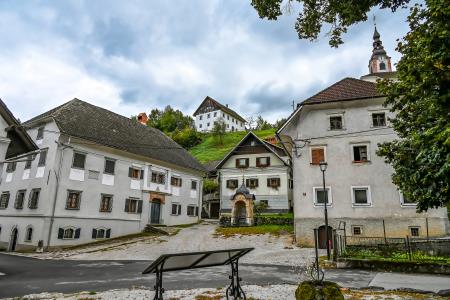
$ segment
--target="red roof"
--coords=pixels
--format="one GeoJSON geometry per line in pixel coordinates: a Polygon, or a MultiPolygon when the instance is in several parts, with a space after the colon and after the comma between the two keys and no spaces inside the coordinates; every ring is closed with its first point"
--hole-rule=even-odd
{"type": "Polygon", "coordinates": [[[367,81],[347,77],[337,82],[302,102],[301,104],[312,104],[328,102],[332,102],[349,100],[381,97],[382,95],[377,91],[375,83],[367,81]]]}

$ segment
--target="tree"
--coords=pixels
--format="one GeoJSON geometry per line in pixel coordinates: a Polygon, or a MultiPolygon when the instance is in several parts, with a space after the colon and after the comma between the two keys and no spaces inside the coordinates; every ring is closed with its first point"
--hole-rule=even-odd
{"type": "Polygon", "coordinates": [[[219,145],[223,145],[223,139],[226,132],[226,126],[225,121],[221,118],[217,121],[215,122],[213,128],[211,132],[214,137],[218,143],[219,145]]]}
{"type": "Polygon", "coordinates": [[[257,118],[256,123],[256,128],[254,129],[261,130],[265,130],[273,128],[273,127],[270,123],[263,119],[263,118],[260,114],[257,118]]]}
{"type": "Polygon", "coordinates": [[[393,181],[401,190],[405,196],[418,201],[417,211],[425,211],[429,208],[440,207],[446,205],[450,198],[450,43],[450,11],[445,1],[427,1],[427,8],[418,5],[414,6],[408,19],[411,31],[398,43],[397,50],[403,55],[397,66],[398,81],[383,81],[380,85],[380,90],[387,95],[386,105],[390,106],[392,111],[397,113],[395,118],[391,121],[394,128],[401,139],[391,142],[382,143],[377,154],[384,156],[387,162],[392,164],[394,168],[393,181]]]}
{"type": "MultiPolygon", "coordinates": [[[[397,50],[403,55],[397,66],[397,81],[384,80],[380,85],[380,89],[387,97],[386,104],[397,114],[392,124],[400,139],[382,144],[377,153],[385,158],[394,167],[393,182],[398,185],[406,197],[410,197],[418,203],[417,210],[421,212],[430,208],[439,207],[449,203],[450,195],[450,102],[449,91],[450,51],[449,47],[450,33],[450,11],[446,0],[426,0],[426,6],[414,5],[408,18],[410,30],[398,45],[397,50]]],[[[393,12],[409,3],[409,0],[376,0],[364,1],[342,0],[338,1],[296,0],[302,4],[295,26],[300,39],[316,40],[324,24],[329,26],[330,46],[336,47],[343,43],[341,36],[350,25],[367,20],[367,14],[372,7],[390,8],[393,12]]],[[[260,17],[275,20],[282,15],[283,0],[252,0],[253,7],[257,10],[260,17]]],[[[290,8],[294,0],[288,0],[286,6],[290,8]]]]}
{"type": "Polygon", "coordinates": [[[188,150],[202,142],[202,134],[198,132],[197,132],[195,128],[194,128],[187,127],[182,130],[177,130],[170,135],[173,140],[184,148],[188,150]]]}

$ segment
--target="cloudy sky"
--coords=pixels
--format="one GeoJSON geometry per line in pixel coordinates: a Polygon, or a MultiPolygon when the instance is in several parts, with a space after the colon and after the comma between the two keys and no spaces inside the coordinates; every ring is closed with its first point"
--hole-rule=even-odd
{"type": "MultiPolygon", "coordinates": [[[[76,97],[127,116],[170,105],[191,115],[207,94],[247,117],[260,114],[271,121],[287,116],[292,110],[292,100],[298,102],[344,77],[358,77],[367,73],[367,64],[371,53],[373,28],[373,20],[353,26],[345,36],[345,44],[338,49],[330,48],[325,34],[317,42],[299,41],[294,28],[296,14],[285,16],[275,22],[260,19],[248,0],[141,0],[114,1],[110,0],[61,0],[31,1],[1,0],[0,5],[0,96],[18,118],[25,120],[76,97]]],[[[384,46],[396,63],[400,55],[394,51],[397,38],[403,36],[408,28],[405,22],[408,11],[404,10],[393,14],[388,11],[374,10],[384,46]]]]}

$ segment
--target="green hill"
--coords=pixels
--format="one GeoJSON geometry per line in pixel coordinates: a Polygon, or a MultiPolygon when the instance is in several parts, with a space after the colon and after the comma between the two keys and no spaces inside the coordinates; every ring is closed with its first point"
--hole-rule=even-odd
{"type": "MultiPolygon", "coordinates": [[[[238,142],[242,140],[247,133],[248,132],[242,131],[240,132],[232,132],[226,133],[223,139],[223,145],[219,145],[216,140],[211,134],[207,134],[202,143],[192,148],[189,152],[195,157],[202,163],[204,163],[215,160],[220,160],[230,151],[236,146],[238,142]]],[[[276,129],[268,129],[270,130],[253,131],[257,136],[263,139],[270,136],[274,136],[276,129]]]]}

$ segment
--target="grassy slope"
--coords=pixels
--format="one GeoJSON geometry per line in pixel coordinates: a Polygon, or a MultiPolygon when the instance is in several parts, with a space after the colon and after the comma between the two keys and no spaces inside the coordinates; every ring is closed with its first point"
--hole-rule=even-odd
{"type": "MultiPolygon", "coordinates": [[[[206,136],[202,143],[196,146],[189,151],[195,157],[202,163],[215,160],[220,160],[230,151],[234,148],[237,144],[248,132],[243,131],[241,132],[233,132],[227,133],[224,137],[223,141],[223,145],[219,145],[216,141],[216,138],[209,134],[206,136]]],[[[261,138],[265,138],[269,136],[273,136],[275,133],[275,129],[269,129],[271,130],[255,131],[254,132],[257,136],[261,138]]]]}

